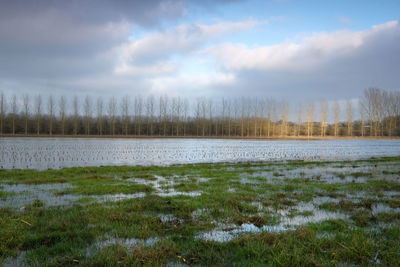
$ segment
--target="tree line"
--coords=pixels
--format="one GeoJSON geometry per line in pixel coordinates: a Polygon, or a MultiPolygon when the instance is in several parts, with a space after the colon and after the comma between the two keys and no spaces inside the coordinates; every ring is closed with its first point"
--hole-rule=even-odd
{"type": "Polygon", "coordinates": [[[338,102],[329,103],[325,101],[311,102],[291,108],[294,119],[289,120],[290,108],[287,101],[279,101],[269,98],[262,99],[256,98],[219,99],[219,100],[203,97],[190,101],[186,98],[162,96],[133,97],[125,96],[119,99],[112,97],[105,101],[101,96],[93,100],[89,95],[82,99],[76,96],[70,99],[63,96],[56,98],[51,95],[44,97],[40,95],[31,96],[27,94],[18,97],[14,94],[8,97],[0,92],[0,135],[61,135],[160,136],[253,137],[326,136],[400,136],[400,91],[391,92],[377,88],[367,88],[357,102],[347,100],[344,106],[338,102]]]}

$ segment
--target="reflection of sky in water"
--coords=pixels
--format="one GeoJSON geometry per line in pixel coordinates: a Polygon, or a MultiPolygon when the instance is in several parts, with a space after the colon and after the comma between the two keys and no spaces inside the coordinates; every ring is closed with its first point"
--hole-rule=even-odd
{"type": "Polygon", "coordinates": [[[83,197],[87,197],[90,202],[97,202],[118,201],[136,198],[143,198],[146,194],[142,192],[127,194],[120,193],[116,194],[93,195],[87,196],[88,195],[56,194],[62,190],[74,188],[71,184],[62,184],[59,183],[55,184],[48,184],[34,185],[16,184],[14,185],[0,184],[3,191],[16,193],[12,195],[4,198],[0,198],[0,207],[8,207],[16,209],[24,209],[25,206],[31,204],[36,200],[40,200],[45,207],[66,206],[71,205],[83,197]]]}
{"type": "Polygon", "coordinates": [[[314,140],[310,141],[298,140],[248,140],[226,139],[116,139],[56,138],[0,138],[0,167],[8,169],[17,168],[26,168],[41,169],[81,166],[118,165],[165,165],[183,163],[254,161],[283,160],[341,160],[365,158],[375,156],[394,156],[400,155],[400,140],[314,140]]]}

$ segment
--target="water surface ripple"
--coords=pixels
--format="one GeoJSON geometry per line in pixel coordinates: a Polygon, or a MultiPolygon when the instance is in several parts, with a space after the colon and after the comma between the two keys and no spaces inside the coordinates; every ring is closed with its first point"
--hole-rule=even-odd
{"type": "Polygon", "coordinates": [[[400,156],[400,140],[290,140],[253,140],[231,139],[167,139],[163,138],[133,139],[112,138],[108,139],[84,138],[0,138],[0,168],[7,169],[55,169],[65,167],[114,165],[163,165],[193,163],[219,162],[258,161],[296,160],[316,161],[321,160],[352,160],[372,157],[393,156],[400,156]]]}

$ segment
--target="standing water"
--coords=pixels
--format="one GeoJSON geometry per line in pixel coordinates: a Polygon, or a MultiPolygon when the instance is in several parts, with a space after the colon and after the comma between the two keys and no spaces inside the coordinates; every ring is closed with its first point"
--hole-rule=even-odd
{"type": "Polygon", "coordinates": [[[218,162],[266,161],[289,160],[304,160],[308,161],[329,160],[352,160],[372,157],[393,156],[400,156],[400,140],[314,140],[310,141],[302,140],[252,140],[230,139],[170,139],[160,138],[138,139],[128,139],[64,138],[0,138],[0,168],[7,169],[55,169],[65,167],[117,165],[163,165],[193,163],[218,162]]]}

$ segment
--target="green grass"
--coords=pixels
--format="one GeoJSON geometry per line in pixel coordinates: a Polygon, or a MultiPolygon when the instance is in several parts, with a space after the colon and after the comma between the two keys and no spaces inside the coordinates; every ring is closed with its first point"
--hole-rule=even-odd
{"type": "Polygon", "coordinates": [[[192,164],[163,167],[152,166],[67,168],[58,170],[37,171],[31,170],[0,170],[0,201],[12,200],[18,193],[4,191],[4,184],[17,184],[31,185],[68,183],[71,187],[52,192],[56,198],[71,195],[78,196],[76,201],[66,206],[48,207],[46,200],[40,200],[40,194],[20,208],[0,206],[0,263],[25,251],[24,262],[32,266],[68,266],[72,265],[95,266],[135,265],[162,266],[170,262],[204,266],[251,266],[298,266],[375,265],[379,263],[389,266],[398,265],[400,246],[400,216],[398,211],[373,213],[374,205],[381,204],[391,209],[400,208],[400,180],[393,179],[393,174],[399,173],[400,157],[391,157],[358,161],[326,162],[312,162],[292,161],[284,163],[192,164]],[[224,232],[239,228],[245,224],[252,224],[257,227],[281,225],[284,218],[312,218],[322,212],[333,212],[345,215],[345,219],[331,218],[319,221],[314,221],[279,232],[262,231],[241,233],[228,242],[220,242],[198,238],[202,234],[217,229],[224,232]],[[349,168],[349,172],[343,175],[368,178],[363,183],[326,183],[324,167],[337,168],[336,173],[343,168],[349,168]],[[120,240],[134,238],[141,240],[156,238],[155,244],[126,246],[123,242],[117,242],[104,247],[92,254],[87,254],[87,249],[96,242],[111,237],[120,240]],[[286,171],[317,167],[322,170],[320,179],[313,179],[304,173],[298,178],[290,178],[286,171]],[[141,197],[116,201],[98,202],[99,197],[105,195],[142,193],[141,197]],[[159,190],[188,193],[201,192],[199,196],[178,195],[166,197],[158,196],[159,190]],[[372,165],[386,165],[386,172],[364,171],[362,167],[372,165]],[[302,203],[314,203],[315,210],[302,210],[298,207],[302,203]],[[152,187],[160,175],[166,178],[160,189],[152,187]],[[140,178],[144,183],[137,183],[128,178],[140,178]],[[318,197],[327,200],[320,203],[312,202],[318,197]],[[391,191],[392,195],[386,195],[385,191],[391,191]],[[245,177],[248,182],[242,182],[245,177]]]}

